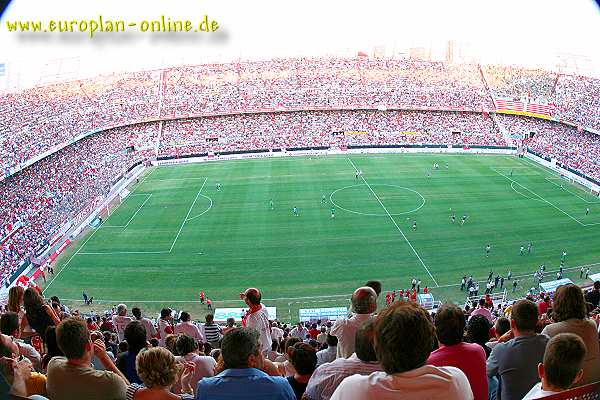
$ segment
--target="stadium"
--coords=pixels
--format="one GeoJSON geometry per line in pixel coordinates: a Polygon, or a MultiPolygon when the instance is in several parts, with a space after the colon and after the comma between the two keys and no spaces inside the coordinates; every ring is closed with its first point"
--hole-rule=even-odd
{"type": "MultiPolygon", "coordinates": [[[[337,336],[337,359],[349,359],[368,328],[382,344],[386,321],[412,313],[412,324],[436,330],[437,340],[426,364],[455,367],[468,385],[450,395],[421,395],[427,398],[521,398],[540,380],[539,396],[566,390],[558,399],[597,394],[600,377],[597,310],[600,275],[600,78],[571,70],[409,57],[392,57],[360,52],[349,55],[244,59],[103,74],[0,93],[0,280],[0,299],[6,320],[16,312],[19,316],[17,333],[2,330],[3,338],[20,337],[38,355],[32,366],[46,384],[14,395],[69,399],[46,378],[48,338],[25,317],[36,314],[22,296],[50,299],[47,325],[68,324],[82,316],[89,331],[102,337],[126,383],[145,383],[138,349],[134,354],[125,328],[133,320],[145,320],[147,339],[179,356],[180,333],[218,361],[232,326],[247,325],[259,307],[267,321],[268,341],[258,328],[268,375],[285,377],[305,384],[299,399],[348,398],[358,379],[338,379],[326,396],[314,378],[322,366],[303,375],[292,354],[325,352],[337,336]],[[562,386],[553,386],[531,366],[520,372],[534,379],[523,384],[490,366],[490,359],[516,342],[533,303],[537,336],[550,340],[521,350],[549,368],[550,347],[585,344],[588,358],[578,364],[583,375],[562,386]],[[480,367],[451,364],[450,348],[467,344],[487,353],[480,367]],[[350,347],[342,322],[377,312],[373,328],[354,326],[350,347]],[[593,324],[594,338],[580,328],[563,328],[573,318],[593,324]],[[578,301],[586,308],[582,317],[563,316],[566,310],[578,301]],[[444,336],[458,324],[461,345],[444,336]],[[485,339],[475,340],[476,323],[485,324],[485,339]],[[140,308],[147,318],[127,317],[132,307],[140,308]],[[512,314],[511,326],[502,332],[499,322],[512,314]],[[133,370],[118,364],[133,354],[133,370]],[[373,308],[364,311],[365,297],[373,308]]],[[[189,385],[179,375],[171,393],[201,397],[202,376],[189,385]]],[[[384,372],[391,374],[380,346],[373,347],[384,372]]],[[[471,347],[459,350],[471,361],[471,347]]],[[[380,398],[376,391],[357,398],[380,398]]],[[[403,326],[396,318],[392,330],[403,326]]]]}

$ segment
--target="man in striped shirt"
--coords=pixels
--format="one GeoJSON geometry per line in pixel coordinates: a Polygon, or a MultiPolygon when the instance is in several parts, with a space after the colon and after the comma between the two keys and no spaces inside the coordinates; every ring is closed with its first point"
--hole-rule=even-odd
{"type": "Polygon", "coordinates": [[[207,314],[205,318],[206,322],[204,325],[204,334],[207,342],[214,348],[220,348],[220,341],[222,336],[222,332],[221,327],[214,322],[214,316],[211,314],[207,314]]]}

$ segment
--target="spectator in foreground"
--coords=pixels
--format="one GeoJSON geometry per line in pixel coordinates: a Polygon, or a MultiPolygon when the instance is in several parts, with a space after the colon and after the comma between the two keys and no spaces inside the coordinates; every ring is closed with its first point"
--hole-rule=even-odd
{"type": "Polygon", "coordinates": [[[214,316],[211,314],[207,314],[205,317],[205,323],[203,328],[207,343],[213,348],[220,348],[220,342],[222,335],[222,330],[220,326],[214,322],[214,316]]]}
{"type": "Polygon", "coordinates": [[[280,400],[295,400],[296,396],[286,379],[279,376],[273,377],[261,371],[264,364],[261,346],[260,335],[254,328],[242,328],[231,331],[223,337],[221,349],[224,366],[224,371],[213,377],[205,378],[198,383],[196,395],[196,400],[229,400],[233,398],[242,398],[248,400],[261,400],[265,399],[280,400]]]}
{"type": "Polygon", "coordinates": [[[233,317],[229,317],[226,321],[226,325],[222,332],[223,335],[230,331],[234,329],[236,329],[235,323],[235,319],[233,317]]]}
{"type": "Polygon", "coordinates": [[[337,350],[337,357],[349,358],[354,353],[355,349],[355,335],[358,328],[364,321],[370,319],[377,308],[377,293],[370,287],[365,286],[355,290],[351,298],[353,312],[357,313],[347,318],[338,319],[332,328],[330,334],[337,337],[338,341],[337,350]]]}
{"type": "Polygon", "coordinates": [[[256,288],[249,288],[240,294],[241,298],[245,301],[249,308],[242,319],[242,327],[254,328],[259,333],[261,346],[262,351],[266,353],[270,348],[272,341],[268,312],[265,306],[261,302],[262,296],[260,291],[256,288]]]}
{"type": "Polygon", "coordinates": [[[304,341],[309,334],[309,330],[305,327],[303,321],[298,321],[297,326],[293,328],[290,332],[290,336],[293,337],[299,338],[300,340],[304,341]]]}
{"type": "Polygon", "coordinates": [[[469,319],[466,330],[466,342],[473,343],[480,345],[485,352],[486,358],[487,359],[491,352],[491,348],[487,346],[487,343],[490,338],[490,325],[487,319],[481,315],[477,315],[469,319]]]}
{"type": "Polygon", "coordinates": [[[437,367],[426,364],[435,340],[434,327],[427,312],[412,301],[399,301],[382,310],[375,320],[375,331],[374,344],[377,357],[385,372],[374,372],[367,376],[353,375],[343,380],[333,394],[331,400],[360,400],[367,399],[390,400],[402,399],[411,400],[437,400],[472,400],[473,396],[469,383],[464,373],[455,367],[437,367]]]}
{"type": "MultiPolygon", "coordinates": [[[[488,392],[487,377],[485,372],[486,364],[486,354],[484,350],[480,345],[472,343],[466,343],[462,340],[466,322],[463,311],[455,305],[450,303],[446,303],[441,306],[436,315],[435,324],[437,339],[439,344],[439,348],[431,353],[427,361],[427,364],[440,367],[443,366],[451,366],[460,369],[466,376],[469,382],[475,400],[487,400],[488,396],[488,392]]],[[[487,323],[485,317],[479,315],[471,317],[470,323],[476,318],[482,318],[487,323]]]]}
{"type": "Polygon", "coordinates": [[[471,317],[475,316],[476,315],[483,315],[489,322],[491,325],[493,322],[493,317],[490,311],[487,307],[486,301],[485,298],[480,298],[478,302],[478,306],[475,309],[475,310],[470,313],[471,317]]]}
{"type": "Polygon", "coordinates": [[[178,364],[171,352],[164,348],[157,347],[141,351],[136,358],[136,367],[144,385],[132,384],[127,388],[127,398],[133,400],[182,400],[193,399],[193,387],[189,384],[194,371],[193,364],[178,364]],[[178,383],[184,393],[182,396],[171,393],[170,389],[176,382],[180,378],[178,383]]]}
{"type": "Polygon", "coordinates": [[[566,284],[558,287],[555,293],[553,304],[553,319],[555,323],[546,326],[542,332],[550,337],[556,336],[561,333],[573,333],[579,336],[584,342],[587,350],[583,366],[584,373],[583,378],[579,383],[583,385],[595,382],[600,380],[600,348],[598,338],[598,333],[595,322],[587,317],[587,308],[583,293],[580,287],[573,284],[566,284]]]}
{"type": "Polygon", "coordinates": [[[18,339],[19,331],[19,323],[18,314],[13,312],[6,312],[0,316],[0,330],[1,334],[6,335],[17,347],[19,351],[19,354],[30,360],[35,370],[40,372],[41,368],[41,357],[38,351],[32,346],[18,339]]]}
{"type": "Polygon", "coordinates": [[[132,321],[131,317],[127,316],[127,308],[125,304],[119,304],[117,307],[117,311],[116,315],[113,315],[112,320],[114,328],[118,336],[119,343],[124,340],[124,334],[126,326],[132,321]]]}
{"type": "Polygon", "coordinates": [[[125,399],[127,380],[107,355],[103,340],[97,340],[92,343],[86,324],[82,320],[75,318],[67,318],[60,323],[56,329],[57,342],[66,357],[55,357],[49,362],[47,377],[47,396],[53,400],[87,399],[85,400],[125,399]],[[94,354],[99,357],[107,371],[98,371],[90,367],[91,362],[94,354]]]}
{"type": "Polygon", "coordinates": [[[593,285],[593,289],[589,292],[587,293],[585,297],[587,302],[591,303],[594,307],[598,307],[598,306],[600,302],[600,281],[595,281],[593,285]]]}
{"type": "Polygon", "coordinates": [[[375,292],[378,298],[381,293],[382,289],[382,285],[381,281],[375,280],[370,280],[366,282],[364,286],[367,287],[371,287],[375,292]]]}
{"type": "Polygon", "coordinates": [[[513,305],[511,315],[511,329],[514,339],[496,345],[487,361],[487,375],[491,378],[497,376],[499,380],[499,387],[497,393],[497,398],[503,400],[521,400],[534,384],[538,383],[538,377],[536,372],[538,363],[542,362],[548,338],[546,335],[536,334],[535,330],[538,319],[538,306],[530,300],[519,300],[513,305]]]}
{"type": "Polygon", "coordinates": [[[326,341],[327,345],[328,345],[327,349],[321,350],[317,352],[317,366],[319,366],[326,363],[331,362],[336,359],[337,349],[338,340],[336,336],[334,336],[327,334],[326,341]]]}
{"type": "MultiPolygon", "coordinates": [[[[156,336],[157,332],[155,327],[153,323],[147,318],[142,316],[142,310],[138,307],[132,307],[132,314],[136,320],[141,322],[144,327],[146,331],[146,340],[149,341],[156,336]]],[[[111,328],[107,330],[112,330],[111,328]]],[[[101,326],[101,330],[103,330],[101,326]]]]}
{"type": "Polygon", "coordinates": [[[159,339],[159,346],[166,347],[166,340],[167,336],[174,333],[173,322],[172,310],[169,308],[163,308],[160,313],[160,317],[157,323],[157,328],[159,339]]]}
{"type": "Polygon", "coordinates": [[[43,357],[41,363],[41,368],[43,373],[47,373],[47,368],[50,361],[55,357],[60,356],[64,356],[64,353],[60,349],[57,342],[56,335],[56,326],[51,326],[46,329],[44,340],[45,338],[46,353],[43,357]]]}
{"type": "Polygon", "coordinates": [[[293,376],[296,372],[290,360],[291,356],[291,348],[297,343],[303,342],[302,340],[296,337],[290,337],[285,340],[283,348],[284,352],[282,357],[276,359],[276,366],[279,371],[280,375],[286,377],[293,376]]]}
{"type": "Polygon", "coordinates": [[[42,337],[49,326],[60,324],[60,320],[50,305],[44,304],[44,300],[36,289],[30,287],[25,290],[23,298],[25,313],[21,321],[21,331],[24,331],[26,326],[29,326],[42,337]]]}
{"type": "MultiPolygon", "coordinates": [[[[212,357],[204,355],[204,352],[200,356],[198,345],[196,340],[185,334],[182,334],[178,336],[176,343],[176,348],[178,356],[174,358],[179,362],[195,364],[194,372],[190,382],[191,387],[195,388],[198,382],[205,377],[210,377],[214,376],[214,371],[217,364],[215,359],[212,357]]],[[[179,388],[175,388],[174,392],[179,394],[179,388]]]]}
{"type": "Polygon", "coordinates": [[[381,365],[377,361],[377,359],[373,345],[374,329],[374,320],[370,319],[363,323],[356,332],[356,338],[355,342],[356,352],[346,359],[340,358],[328,363],[318,366],[309,381],[305,393],[305,400],[329,400],[335,390],[346,377],[356,374],[363,375],[368,375],[376,371],[382,371],[381,365]]]}
{"type": "Polygon", "coordinates": [[[176,325],[174,331],[177,335],[181,334],[185,334],[197,341],[201,343],[204,342],[204,338],[200,330],[191,320],[191,316],[187,311],[182,311],[180,317],[181,322],[176,325]]]}
{"type": "Polygon", "coordinates": [[[570,389],[578,384],[584,376],[583,364],[586,353],[586,347],[582,339],[577,335],[570,333],[561,333],[550,339],[547,345],[544,356],[543,363],[538,364],[537,371],[541,382],[536,384],[527,394],[523,400],[537,399],[570,389]]]}
{"type": "Polygon", "coordinates": [[[508,318],[504,317],[501,317],[496,320],[495,326],[494,324],[495,337],[491,340],[486,343],[486,346],[491,349],[492,349],[499,343],[499,339],[510,330],[510,322],[508,318]]]}
{"type": "Polygon", "coordinates": [[[134,383],[141,384],[142,382],[136,371],[136,358],[140,351],[148,346],[147,345],[145,328],[141,322],[136,320],[129,323],[125,329],[124,335],[128,346],[128,350],[120,354],[116,362],[117,366],[130,383],[134,383]]]}
{"type": "Polygon", "coordinates": [[[308,344],[304,343],[296,343],[291,349],[291,356],[290,360],[296,371],[294,375],[286,378],[295,394],[297,400],[301,400],[307,386],[309,380],[316,368],[317,361],[316,352],[314,348],[308,344]]]}

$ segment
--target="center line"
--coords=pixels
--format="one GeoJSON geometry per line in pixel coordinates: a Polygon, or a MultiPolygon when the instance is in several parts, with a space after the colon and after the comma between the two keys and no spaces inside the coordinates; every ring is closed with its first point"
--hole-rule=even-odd
{"type": "MultiPolygon", "coordinates": [[[[404,239],[408,244],[420,262],[421,264],[437,287],[439,285],[422,259],[408,239],[402,230],[398,225],[378,196],[373,190],[369,184],[366,180],[361,174],[361,178],[366,185],[379,203],[382,207],[387,215],[391,220],[404,239]]],[[[358,169],[350,158],[347,159],[351,164],[357,173],[359,171],[358,169]]]]}

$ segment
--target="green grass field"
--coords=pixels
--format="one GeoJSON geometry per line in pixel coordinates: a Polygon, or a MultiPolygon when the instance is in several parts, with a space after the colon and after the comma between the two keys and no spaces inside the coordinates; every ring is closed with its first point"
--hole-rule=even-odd
{"type": "MultiPolygon", "coordinates": [[[[156,168],[148,171],[126,200],[111,212],[99,229],[87,233],[58,261],[62,269],[46,287],[45,293],[80,305],[82,289],[95,298],[97,312],[120,302],[154,312],[166,305],[191,311],[196,319],[207,310],[197,302],[199,290],[204,290],[217,307],[242,307],[238,292],[252,285],[261,288],[265,304],[277,307],[280,320],[297,319],[297,308],[347,305],[349,293],[369,279],[381,279],[385,290],[407,288],[414,276],[428,286],[437,299],[464,301],[466,295],[456,286],[464,274],[484,281],[490,269],[501,274],[528,275],[522,279],[517,294],[522,295],[532,284],[531,274],[543,262],[549,271],[557,270],[562,250],[566,251],[567,276],[579,282],[579,265],[590,265],[593,274],[600,269],[600,241],[600,200],[530,161],[509,156],[437,155],[394,155],[388,154],[242,160],[156,168]],[[519,255],[519,248],[531,241],[535,247],[532,254],[519,255]],[[450,223],[451,209],[457,214],[457,222],[450,223]],[[363,171],[363,178],[355,179],[355,168],[363,171]],[[463,214],[469,216],[463,227],[458,223],[463,214]],[[493,248],[486,258],[484,248],[489,243],[493,248]],[[294,205],[300,210],[296,218],[291,211],[294,205]],[[440,170],[432,170],[434,161],[439,163],[440,170]],[[274,210],[270,209],[269,199],[274,200],[274,210]],[[417,222],[417,231],[412,230],[413,220],[417,222]],[[330,216],[334,206],[335,218],[330,216]]],[[[555,279],[551,272],[546,280],[555,279]]]]}

